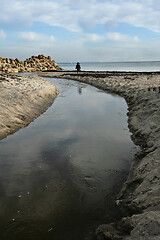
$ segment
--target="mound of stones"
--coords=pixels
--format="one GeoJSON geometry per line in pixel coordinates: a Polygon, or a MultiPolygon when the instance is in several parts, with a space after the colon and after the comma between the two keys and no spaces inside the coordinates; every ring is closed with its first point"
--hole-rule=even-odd
{"type": "Polygon", "coordinates": [[[7,73],[7,74],[11,73],[26,72],[45,71],[49,71],[62,70],[62,68],[58,66],[58,64],[53,60],[52,60],[50,56],[45,57],[44,55],[39,55],[37,56],[32,56],[32,57],[25,60],[26,61],[21,61],[18,59],[4,58],[0,57],[0,73],[7,73]]]}

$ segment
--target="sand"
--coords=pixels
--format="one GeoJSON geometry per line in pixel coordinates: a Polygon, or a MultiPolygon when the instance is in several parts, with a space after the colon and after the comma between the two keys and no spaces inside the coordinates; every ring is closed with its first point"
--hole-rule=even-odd
{"type": "Polygon", "coordinates": [[[48,108],[53,102],[58,93],[58,91],[56,87],[44,78],[21,75],[15,76],[17,75],[11,75],[1,74],[0,77],[0,140],[15,132],[22,127],[25,127],[42,113],[48,109],[48,108]]]}
{"type": "MultiPolygon", "coordinates": [[[[140,146],[140,151],[136,154],[129,173],[127,181],[125,182],[121,191],[117,197],[116,203],[120,208],[124,209],[127,214],[124,218],[117,222],[108,224],[104,224],[98,227],[96,234],[98,240],[107,239],[115,240],[119,239],[130,240],[160,240],[160,123],[160,73],[133,73],[111,72],[81,72],[78,74],[74,72],[65,72],[52,72],[40,73],[41,76],[50,77],[54,77],[70,79],[90,84],[106,91],[116,93],[125,98],[128,105],[128,124],[129,128],[132,133],[132,138],[135,143],[140,146]]],[[[53,102],[58,93],[56,87],[43,78],[37,77],[20,76],[12,75],[0,75],[0,98],[1,102],[0,107],[0,137],[1,139],[13,133],[21,127],[26,126],[48,108],[53,102]]]]}
{"type": "Polygon", "coordinates": [[[128,105],[128,125],[131,132],[134,143],[140,146],[140,151],[136,154],[129,173],[127,181],[125,182],[121,191],[117,197],[117,201],[116,202],[119,207],[127,212],[127,216],[117,222],[108,224],[104,224],[98,227],[96,234],[98,240],[107,239],[115,240],[119,239],[130,240],[160,240],[160,73],[133,73],[111,72],[82,72],[78,74],[74,72],[54,72],[50,73],[41,73],[41,76],[65,78],[67,79],[71,79],[93,85],[108,92],[116,93],[125,98],[128,105]]]}

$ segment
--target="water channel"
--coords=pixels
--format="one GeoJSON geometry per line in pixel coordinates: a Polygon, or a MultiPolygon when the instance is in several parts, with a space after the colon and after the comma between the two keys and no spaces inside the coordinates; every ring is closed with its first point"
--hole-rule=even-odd
{"type": "Polygon", "coordinates": [[[92,240],[96,227],[100,224],[111,222],[122,216],[114,202],[128,173],[136,148],[130,138],[130,133],[127,126],[127,106],[124,99],[116,95],[108,94],[93,87],[85,84],[69,80],[59,79],[48,79],[56,85],[60,92],[53,104],[48,110],[27,127],[20,130],[13,135],[9,136],[0,142],[0,240],[51,240],[92,240]]]}

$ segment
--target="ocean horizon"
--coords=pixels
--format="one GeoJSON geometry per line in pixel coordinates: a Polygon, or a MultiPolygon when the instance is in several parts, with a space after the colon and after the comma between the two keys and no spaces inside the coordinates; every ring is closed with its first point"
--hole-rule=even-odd
{"type": "MultiPolygon", "coordinates": [[[[137,72],[159,72],[160,70],[160,61],[132,61],[134,62],[128,61],[130,62],[80,62],[82,72],[83,71],[118,71],[137,72]]],[[[64,69],[62,70],[68,70],[72,71],[75,70],[76,62],[58,62],[58,65],[64,69]]]]}

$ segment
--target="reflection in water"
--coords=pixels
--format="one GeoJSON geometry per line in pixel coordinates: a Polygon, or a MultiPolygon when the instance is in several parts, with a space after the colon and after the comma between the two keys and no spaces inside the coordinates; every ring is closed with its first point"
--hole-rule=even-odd
{"type": "Polygon", "coordinates": [[[104,93],[93,87],[72,81],[56,79],[52,80],[60,91],[60,94],[48,111],[42,115],[26,128],[20,130],[12,136],[0,142],[0,189],[1,193],[0,200],[0,239],[12,240],[29,239],[39,240],[50,239],[58,240],[67,239],[74,240],[93,239],[93,233],[97,225],[106,222],[114,221],[120,217],[120,213],[114,203],[117,193],[120,189],[126,177],[133,155],[136,150],[130,139],[130,135],[127,129],[126,104],[124,99],[104,93]]]}
{"type": "Polygon", "coordinates": [[[78,92],[81,96],[82,93],[82,89],[83,89],[80,85],[78,88],[78,92]]]}

